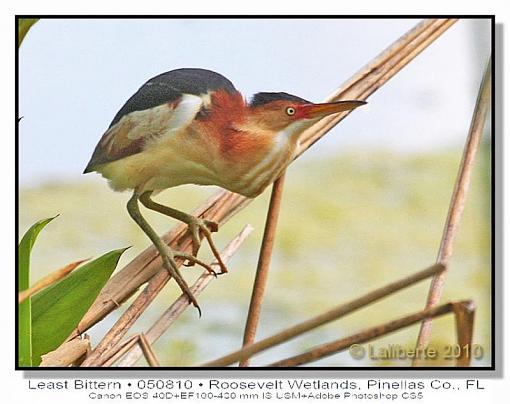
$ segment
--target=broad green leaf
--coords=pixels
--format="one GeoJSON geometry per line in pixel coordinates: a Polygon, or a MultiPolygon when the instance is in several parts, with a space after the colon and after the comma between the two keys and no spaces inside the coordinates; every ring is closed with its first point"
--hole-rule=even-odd
{"type": "MultiPolygon", "coordinates": [[[[19,244],[18,251],[18,292],[28,289],[30,282],[30,256],[32,248],[39,233],[55,217],[37,221],[25,234],[19,244]]],[[[18,306],[18,365],[22,367],[31,366],[31,305],[31,299],[29,298],[18,306]]]]}
{"type": "Polygon", "coordinates": [[[18,47],[20,46],[27,33],[32,26],[34,24],[39,20],[36,18],[20,18],[18,21],[18,47]]]}
{"type": "Polygon", "coordinates": [[[38,293],[32,297],[32,366],[38,366],[41,360],[41,355],[57,348],[70,334],[76,327],[81,319],[92,304],[110,277],[117,265],[119,258],[126,249],[120,249],[109,252],[77,269],[68,276],[38,293]]]}

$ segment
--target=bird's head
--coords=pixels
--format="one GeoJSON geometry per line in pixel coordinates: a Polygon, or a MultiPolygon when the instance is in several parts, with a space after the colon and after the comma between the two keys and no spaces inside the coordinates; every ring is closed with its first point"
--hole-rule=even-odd
{"type": "Polygon", "coordinates": [[[249,117],[251,124],[263,130],[271,131],[277,133],[286,132],[290,135],[299,134],[319,120],[329,115],[345,111],[352,110],[367,103],[364,101],[351,100],[326,103],[321,103],[315,104],[296,96],[281,92],[277,93],[272,93],[265,92],[255,94],[249,104],[249,117]]]}

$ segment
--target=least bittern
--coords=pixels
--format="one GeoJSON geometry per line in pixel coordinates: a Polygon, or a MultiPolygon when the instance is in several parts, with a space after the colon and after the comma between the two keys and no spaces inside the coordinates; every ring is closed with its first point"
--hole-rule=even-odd
{"type": "Polygon", "coordinates": [[[110,185],[115,191],[134,190],[127,206],[129,214],[155,245],[165,267],[194,305],[200,310],[196,300],[180,273],[175,261],[176,256],[186,260],[191,264],[198,264],[213,272],[212,268],[196,257],[201,241],[200,232],[205,236],[223,273],[226,269],[211,238],[211,232],[217,231],[217,224],[157,203],[150,197],[155,192],[184,184],[215,185],[253,199],[278,178],[293,159],[303,131],[325,116],[353,109],[366,102],[353,100],[316,104],[283,92],[263,92],[255,94],[248,103],[228,79],[213,71],[187,68],[166,72],[147,81],[120,109],[97,145],[84,173],[96,171],[109,180],[110,185]],[[140,213],[138,201],[148,208],[186,223],[193,241],[193,254],[188,254],[172,250],[164,243],[140,213]]]}

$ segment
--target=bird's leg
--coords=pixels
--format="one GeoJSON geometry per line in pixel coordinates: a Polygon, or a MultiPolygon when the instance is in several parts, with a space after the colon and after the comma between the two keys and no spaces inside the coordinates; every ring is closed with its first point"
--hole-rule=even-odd
{"type": "Polygon", "coordinates": [[[196,217],[172,208],[160,204],[154,201],[150,197],[152,192],[148,191],[140,195],[140,202],[147,208],[176,219],[187,224],[193,243],[193,255],[197,254],[201,243],[200,236],[200,230],[208,242],[208,243],[221,269],[221,273],[225,273],[228,272],[226,267],[222,260],[220,255],[212,239],[212,232],[216,232],[218,229],[218,224],[212,221],[196,217]]]}
{"type": "Polygon", "coordinates": [[[187,295],[190,301],[198,310],[201,316],[201,311],[197,301],[185,280],[180,273],[174,258],[175,254],[161,239],[141,214],[139,209],[138,202],[140,196],[136,191],[128,202],[127,205],[127,209],[130,215],[133,219],[149,238],[153,243],[160,255],[164,266],[177,283],[185,295],[187,295]]]}

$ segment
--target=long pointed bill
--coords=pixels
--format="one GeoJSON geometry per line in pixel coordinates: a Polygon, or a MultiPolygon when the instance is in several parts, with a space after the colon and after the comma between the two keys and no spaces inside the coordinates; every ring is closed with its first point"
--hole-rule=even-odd
{"type": "Polygon", "coordinates": [[[306,118],[313,119],[321,118],[331,114],[352,110],[367,103],[365,101],[351,100],[344,100],[346,101],[341,101],[329,103],[313,104],[306,105],[303,109],[303,112],[306,118]]]}

